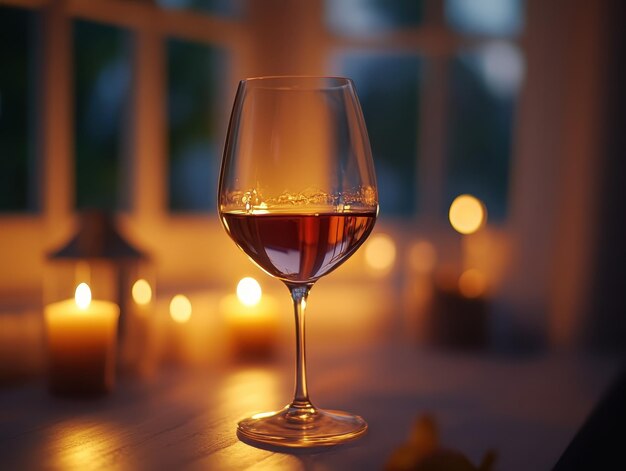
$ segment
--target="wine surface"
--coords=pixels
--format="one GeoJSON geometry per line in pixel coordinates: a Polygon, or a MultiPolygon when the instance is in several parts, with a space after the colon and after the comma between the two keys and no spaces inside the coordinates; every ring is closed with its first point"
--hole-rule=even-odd
{"type": "Polygon", "coordinates": [[[259,214],[233,213],[222,213],[221,217],[228,233],[235,242],[254,262],[271,275],[289,282],[301,283],[312,282],[334,269],[349,257],[365,240],[373,228],[376,217],[376,212],[350,212],[344,213],[294,214],[273,213],[259,214]]]}

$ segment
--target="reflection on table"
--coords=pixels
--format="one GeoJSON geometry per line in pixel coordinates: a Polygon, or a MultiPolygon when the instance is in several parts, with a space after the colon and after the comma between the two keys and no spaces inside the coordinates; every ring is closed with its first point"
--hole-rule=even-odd
{"type": "Polygon", "coordinates": [[[69,400],[48,395],[41,379],[0,391],[0,456],[6,469],[183,469],[337,469],[383,469],[395,452],[408,441],[416,419],[428,415],[437,425],[441,446],[462,454],[476,466],[490,449],[496,452],[496,469],[518,470],[551,468],[584,420],[616,371],[616,363],[610,359],[547,355],[508,358],[481,353],[463,354],[414,348],[408,345],[333,346],[312,344],[309,357],[312,399],[322,407],[349,410],[364,416],[371,427],[364,439],[323,452],[283,453],[254,448],[236,439],[235,426],[242,416],[283,406],[290,399],[293,373],[289,351],[270,362],[252,364],[230,363],[183,368],[168,367],[150,379],[122,378],[113,394],[94,400],[69,400]]]}

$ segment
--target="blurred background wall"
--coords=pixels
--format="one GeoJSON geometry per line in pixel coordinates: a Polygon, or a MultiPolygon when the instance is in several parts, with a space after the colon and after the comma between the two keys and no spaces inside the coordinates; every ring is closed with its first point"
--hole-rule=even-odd
{"type": "MultiPolygon", "coordinates": [[[[41,287],[47,253],[64,243],[76,229],[81,212],[94,208],[113,213],[126,237],[154,256],[159,292],[229,286],[252,269],[223,232],[216,214],[217,179],[224,135],[237,82],[243,77],[288,74],[346,75],[354,79],[368,126],[379,180],[381,211],[376,233],[390,241],[393,251],[374,252],[373,259],[391,261],[373,266],[364,249],[324,283],[328,290],[346,283],[384,286],[394,308],[384,314],[425,338],[423,294],[451,284],[461,299],[481,298],[487,301],[489,342],[498,348],[577,348],[590,345],[623,349],[626,332],[625,307],[624,160],[624,6],[620,1],[460,0],[155,0],[1,0],[0,5],[0,312],[42,305],[41,287]],[[461,237],[448,222],[449,205],[460,194],[470,194],[482,201],[488,222],[477,233],[461,237]],[[456,284],[467,271],[472,270],[469,292],[456,284]]],[[[333,304],[347,303],[338,294],[333,304]]]]}

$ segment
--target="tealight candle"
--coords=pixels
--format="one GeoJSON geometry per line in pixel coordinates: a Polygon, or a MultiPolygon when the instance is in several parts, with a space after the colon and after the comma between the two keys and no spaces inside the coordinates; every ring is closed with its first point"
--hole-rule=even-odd
{"type": "Polygon", "coordinates": [[[62,394],[99,394],[107,392],[113,388],[115,371],[115,354],[119,308],[115,303],[101,300],[91,300],[91,293],[88,285],[82,282],[76,289],[75,298],[53,303],[46,306],[44,312],[47,335],[49,385],[52,392],[62,394]]]}
{"type": "Polygon", "coordinates": [[[237,358],[256,359],[268,358],[273,355],[276,347],[278,330],[277,313],[277,303],[273,298],[267,295],[263,296],[259,284],[252,278],[244,278],[239,283],[236,294],[227,295],[220,303],[220,310],[225,320],[229,336],[230,344],[234,354],[237,358]]]}

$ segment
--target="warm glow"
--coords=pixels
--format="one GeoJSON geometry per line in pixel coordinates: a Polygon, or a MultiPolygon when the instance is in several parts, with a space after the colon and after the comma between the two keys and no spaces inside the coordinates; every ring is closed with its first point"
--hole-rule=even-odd
{"type": "Polygon", "coordinates": [[[81,309],[87,309],[91,302],[92,296],[91,291],[89,287],[86,283],[81,283],[76,287],[75,294],[75,301],[77,305],[81,309]]]}
{"type": "Polygon", "coordinates": [[[483,203],[472,195],[459,195],[451,204],[449,212],[449,219],[451,224],[455,230],[462,234],[471,234],[478,230],[484,222],[485,218],[485,211],[483,203]]]}
{"type": "Polygon", "coordinates": [[[141,305],[145,305],[149,304],[152,298],[152,290],[150,284],[144,279],[139,279],[133,284],[131,292],[133,299],[136,303],[141,305]]]}
{"type": "Polygon", "coordinates": [[[237,296],[240,302],[248,306],[252,306],[258,304],[262,296],[262,290],[260,285],[254,278],[250,277],[245,277],[238,282],[236,293],[237,291],[237,296]]]}
{"type": "Polygon", "coordinates": [[[368,265],[376,270],[387,271],[393,266],[396,256],[396,247],[394,241],[389,235],[383,234],[378,234],[371,237],[365,248],[365,258],[368,265]]]}
{"type": "Polygon", "coordinates": [[[469,269],[462,273],[459,279],[459,289],[462,295],[468,298],[475,298],[484,294],[487,285],[485,275],[477,269],[469,269]]]}
{"type": "Polygon", "coordinates": [[[252,415],[251,418],[256,419],[260,419],[272,416],[273,415],[277,412],[274,411],[271,411],[267,412],[263,412],[252,415]]]}
{"type": "Polygon", "coordinates": [[[50,426],[50,436],[54,437],[50,443],[55,445],[49,448],[50,469],[55,469],[64,471],[86,469],[96,467],[112,468],[111,462],[107,457],[112,449],[119,449],[121,445],[119,441],[120,436],[119,429],[102,420],[95,422],[74,417],[50,426]]]}
{"type": "Polygon", "coordinates": [[[175,321],[179,323],[183,323],[187,322],[190,318],[192,313],[192,307],[191,303],[187,297],[180,294],[173,297],[170,303],[170,312],[171,318],[175,321]]]}
{"type": "Polygon", "coordinates": [[[217,383],[215,392],[219,399],[216,403],[216,412],[225,417],[240,414],[244,403],[249,409],[272,410],[282,399],[283,390],[279,387],[282,382],[275,368],[246,368],[233,370],[224,375],[224,380],[217,383]]]}
{"type": "Polygon", "coordinates": [[[437,259],[437,254],[434,245],[428,241],[422,240],[413,244],[409,252],[409,262],[410,266],[415,273],[426,274],[432,272],[435,267],[437,259]]]}

